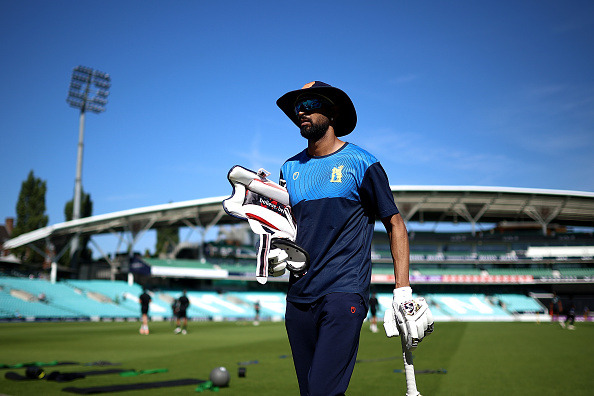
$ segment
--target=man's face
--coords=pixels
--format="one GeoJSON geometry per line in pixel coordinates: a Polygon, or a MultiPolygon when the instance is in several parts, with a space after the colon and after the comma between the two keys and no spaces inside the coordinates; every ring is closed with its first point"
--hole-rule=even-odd
{"type": "Polygon", "coordinates": [[[312,140],[317,141],[323,137],[326,133],[330,125],[330,121],[328,117],[318,112],[311,112],[308,114],[304,113],[299,115],[299,122],[301,135],[308,140],[312,140]]]}
{"type": "Polygon", "coordinates": [[[298,120],[298,124],[300,128],[301,135],[307,139],[317,141],[325,135],[330,125],[329,104],[324,104],[321,108],[309,109],[303,108],[299,109],[296,115],[298,120]]]}

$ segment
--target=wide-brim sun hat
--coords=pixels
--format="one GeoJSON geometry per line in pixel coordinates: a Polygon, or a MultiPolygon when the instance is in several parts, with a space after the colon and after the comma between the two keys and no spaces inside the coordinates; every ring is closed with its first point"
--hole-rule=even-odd
{"type": "Polygon", "coordinates": [[[316,95],[320,95],[328,99],[338,107],[339,111],[338,115],[334,121],[334,129],[336,137],[344,136],[352,132],[356,126],[357,120],[356,110],[349,96],[342,90],[320,81],[314,81],[304,85],[301,89],[288,92],[279,98],[276,103],[281,110],[299,127],[299,123],[295,111],[295,102],[301,96],[307,94],[316,95]]]}

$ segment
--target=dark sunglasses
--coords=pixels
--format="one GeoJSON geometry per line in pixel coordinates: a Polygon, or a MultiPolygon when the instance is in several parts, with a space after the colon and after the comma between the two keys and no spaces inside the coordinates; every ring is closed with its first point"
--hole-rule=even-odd
{"type": "Polygon", "coordinates": [[[297,115],[301,112],[306,112],[322,108],[325,105],[332,106],[333,104],[327,100],[320,98],[311,98],[307,99],[300,100],[295,103],[295,114],[297,115]]]}

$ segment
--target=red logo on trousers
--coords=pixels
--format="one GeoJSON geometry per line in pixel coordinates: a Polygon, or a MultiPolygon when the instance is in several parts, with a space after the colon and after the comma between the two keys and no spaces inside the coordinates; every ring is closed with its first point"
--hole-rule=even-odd
{"type": "Polygon", "coordinates": [[[351,307],[351,313],[353,313],[353,315],[356,311],[356,307],[352,306],[351,307]]]}

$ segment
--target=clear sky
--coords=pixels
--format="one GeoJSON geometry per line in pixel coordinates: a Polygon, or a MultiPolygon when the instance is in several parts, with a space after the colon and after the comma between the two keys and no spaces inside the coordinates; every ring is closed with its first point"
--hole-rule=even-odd
{"type": "MultiPolygon", "coordinates": [[[[255,170],[263,166],[276,176],[284,160],[303,149],[306,143],[275,103],[278,96],[318,79],[345,90],[356,105],[359,121],[356,130],[345,139],[370,151],[382,162],[392,185],[461,185],[518,187],[594,191],[594,3],[590,1],[509,0],[505,1],[317,1],[308,3],[281,1],[18,1],[0,0],[0,167],[1,171],[0,222],[15,215],[19,191],[30,170],[47,183],[46,205],[51,225],[64,221],[64,204],[73,197],[79,122],[78,111],[65,103],[72,69],[80,64],[109,73],[113,81],[106,112],[98,115],[87,113],[84,144],[83,189],[92,196],[94,215],[152,205],[231,194],[226,172],[236,163],[255,170]]],[[[146,236],[136,250],[154,249],[154,238],[146,236]]]]}

